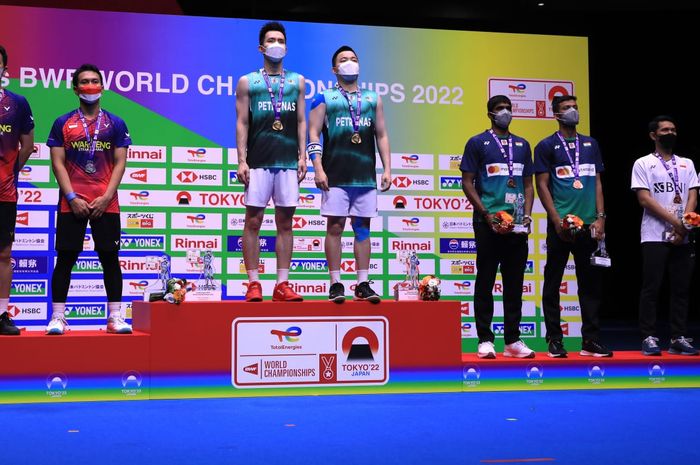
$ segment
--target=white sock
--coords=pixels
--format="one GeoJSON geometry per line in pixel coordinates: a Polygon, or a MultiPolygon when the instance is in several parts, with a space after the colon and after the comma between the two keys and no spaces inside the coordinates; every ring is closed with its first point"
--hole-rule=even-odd
{"type": "Polygon", "coordinates": [[[368,281],[368,277],[369,273],[368,270],[358,270],[357,272],[357,276],[358,284],[364,282],[368,281]]]}
{"type": "Polygon", "coordinates": [[[0,315],[1,315],[7,312],[8,307],[9,303],[9,297],[7,298],[0,298],[0,315]]]}
{"type": "Polygon", "coordinates": [[[277,282],[278,284],[282,282],[288,281],[289,273],[289,269],[277,269],[277,282]]]}
{"type": "Polygon", "coordinates": [[[249,281],[251,282],[255,281],[259,281],[259,273],[258,269],[253,269],[255,270],[247,270],[248,278],[249,281]]]}
{"type": "Polygon", "coordinates": [[[121,302],[108,302],[109,318],[119,319],[121,316],[121,302]]]}
{"type": "Polygon", "coordinates": [[[331,284],[337,283],[340,282],[340,270],[331,270],[330,272],[330,276],[331,284]]]}
{"type": "Polygon", "coordinates": [[[66,303],[64,302],[62,303],[52,303],[52,319],[59,318],[64,318],[66,303]]]}

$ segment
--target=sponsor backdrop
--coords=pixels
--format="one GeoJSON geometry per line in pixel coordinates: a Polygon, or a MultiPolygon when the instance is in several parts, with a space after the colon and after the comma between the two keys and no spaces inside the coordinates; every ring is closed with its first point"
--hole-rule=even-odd
{"type": "MultiPolygon", "coordinates": [[[[256,46],[261,21],[43,9],[0,6],[3,23],[3,43],[10,52],[7,87],[28,97],[36,120],[36,151],[19,176],[19,208],[17,236],[13,253],[12,317],[30,329],[42,329],[50,312],[50,276],[56,258],[53,251],[57,189],[45,143],[53,119],[77,106],[69,83],[72,71],[84,62],[93,62],[103,69],[106,89],[102,106],[126,119],[135,146],[130,147],[126,172],[119,193],[123,227],[121,262],[124,279],[124,306],[129,316],[131,305],[156,278],[155,266],[148,256],[170,255],[174,275],[197,279],[201,264],[187,262],[187,250],[212,249],[224,300],[242,299],[246,284],[239,239],[244,221],[243,188],[236,175],[234,90],[238,78],[263,64],[256,46]],[[85,40],[86,31],[98,39],[85,40]],[[26,30],[36,31],[27,41],[26,30]]],[[[306,102],[334,83],[329,59],[337,47],[347,43],[355,48],[361,61],[361,85],[382,95],[392,148],[393,189],[379,197],[380,216],[372,222],[372,276],[376,290],[390,299],[393,285],[404,278],[404,267],[395,259],[400,251],[417,251],[421,273],[437,273],[442,279],[443,298],[462,301],[463,350],[473,350],[476,344],[472,301],[476,269],[471,207],[461,191],[460,157],[467,138],[489,127],[484,104],[490,95],[508,94],[514,103],[513,131],[535,144],[557,128],[549,107],[553,95],[576,92],[583,115],[581,131],[587,134],[588,86],[587,39],[574,37],[484,33],[286,22],[289,52],[284,65],[306,76],[306,102]]],[[[310,172],[303,183],[294,225],[295,237],[291,280],[308,299],[323,299],[328,292],[327,267],[323,251],[325,220],[319,216],[320,196],[310,172]]],[[[100,267],[89,231],[85,238],[85,250],[74,270],[67,316],[74,329],[102,327],[106,311],[100,267]]],[[[545,255],[545,221],[542,207],[537,204],[524,291],[523,338],[542,349],[541,279],[545,255]]],[[[568,337],[580,335],[580,312],[572,263],[562,286],[562,323],[568,337]]],[[[262,284],[268,296],[276,279],[274,217],[267,216],[260,239],[262,284]]],[[[352,233],[346,233],[343,245],[342,277],[352,291],[355,275],[352,233]]],[[[502,332],[501,277],[494,288],[496,303],[495,333],[502,332]]]]}

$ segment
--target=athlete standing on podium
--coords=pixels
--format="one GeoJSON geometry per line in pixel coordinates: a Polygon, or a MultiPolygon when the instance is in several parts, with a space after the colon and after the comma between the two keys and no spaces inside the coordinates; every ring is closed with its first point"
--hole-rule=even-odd
{"type": "Polygon", "coordinates": [[[100,104],[103,88],[102,76],[96,65],[84,64],[75,71],[72,79],[73,91],[79,99],[79,108],[57,118],[54,123],[47,141],[50,151],[53,171],[60,188],[59,212],[57,216],[56,237],[57,260],[52,277],[52,316],[45,333],[52,335],[63,335],[67,325],[64,315],[72,269],[83,247],[86,228],[89,220],[96,251],[103,269],[109,311],[107,333],[131,334],[132,330],[121,313],[121,306],[123,281],[118,257],[121,236],[120,213],[117,191],[125,170],[127,153],[131,140],[126,124],[121,118],[101,108],[100,104]]]}
{"type": "Polygon", "coordinates": [[[17,211],[17,183],[19,171],[25,164],[32,152],[34,141],[34,122],[30,106],[24,97],[5,90],[2,86],[2,81],[6,73],[8,56],[4,47],[0,46],[0,335],[19,335],[20,331],[15,325],[7,312],[13,271],[11,263],[11,252],[14,239],[17,211]]]}
{"type": "Polygon", "coordinates": [[[370,220],[377,215],[376,149],[378,149],[384,169],[381,180],[381,191],[389,190],[391,182],[390,150],[381,98],[375,92],[362,89],[358,86],[359,60],[353,49],[343,45],[332,56],[332,69],[339,79],[336,86],[321,93],[313,100],[311,112],[308,151],[314,165],[316,186],[322,190],[321,214],[327,218],[327,231],[325,247],[331,281],[329,300],[338,303],[345,302],[344,287],[340,281],[341,239],[347,217],[351,217],[354,234],[354,253],[357,264],[357,284],[353,299],[378,303],[381,299],[371,287],[368,275],[371,251],[370,220]],[[324,137],[323,146],[319,143],[322,132],[324,137]]]}
{"type": "Polygon", "coordinates": [[[282,61],[287,51],[286,33],[283,24],[270,22],[262,26],[259,35],[259,50],[263,55],[263,67],[240,78],[236,91],[238,171],[238,180],[245,185],[245,196],[246,214],[242,240],[243,255],[249,283],[245,298],[249,302],[262,301],[262,289],[259,279],[259,234],[267,204],[272,199],[275,204],[277,280],[273,293],[272,301],[303,301],[302,297],[293,290],[288,281],[288,277],[293,245],[292,220],[299,198],[299,183],[304,179],[307,170],[305,149],[306,135],[305,102],[304,98],[305,82],[302,75],[284,69],[282,61]]]}

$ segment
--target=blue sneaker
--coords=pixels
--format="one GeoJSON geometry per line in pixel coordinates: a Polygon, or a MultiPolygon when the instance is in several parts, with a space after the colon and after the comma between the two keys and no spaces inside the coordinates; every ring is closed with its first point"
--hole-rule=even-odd
{"type": "Polygon", "coordinates": [[[699,351],[691,345],[692,339],[681,336],[681,337],[675,339],[671,339],[671,343],[669,349],[669,354],[678,355],[683,355],[694,356],[698,355],[699,351]]]}
{"type": "Polygon", "coordinates": [[[659,339],[652,336],[648,336],[642,343],[642,354],[646,356],[661,356],[661,350],[658,344],[659,339]]]}

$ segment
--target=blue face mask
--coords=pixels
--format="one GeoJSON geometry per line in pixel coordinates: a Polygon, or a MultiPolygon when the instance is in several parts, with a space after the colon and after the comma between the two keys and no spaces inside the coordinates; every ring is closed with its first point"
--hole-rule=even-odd
{"type": "Polygon", "coordinates": [[[579,114],[578,110],[572,107],[563,112],[558,115],[560,115],[557,119],[567,126],[576,126],[579,122],[579,114]]]}

